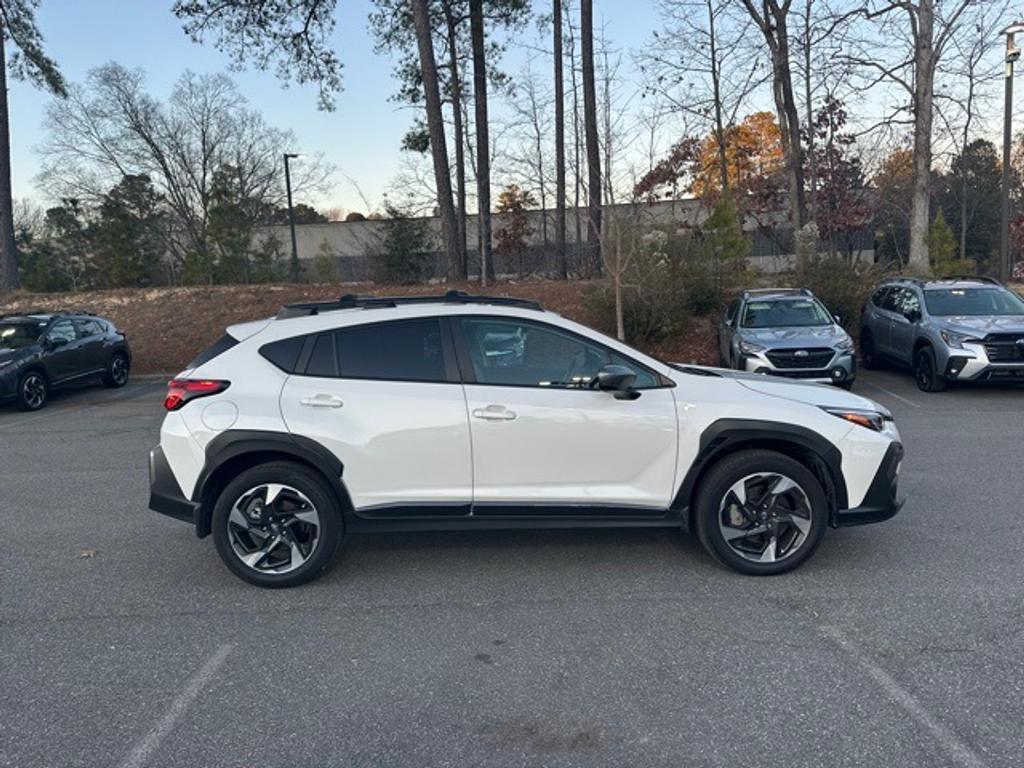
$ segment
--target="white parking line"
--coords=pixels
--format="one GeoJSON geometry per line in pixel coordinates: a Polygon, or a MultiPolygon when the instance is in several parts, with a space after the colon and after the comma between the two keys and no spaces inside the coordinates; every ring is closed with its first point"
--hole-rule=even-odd
{"type": "Polygon", "coordinates": [[[916,408],[922,407],[920,405],[873,382],[861,379],[859,383],[862,383],[872,387],[906,404],[916,408]]]}
{"type": "Polygon", "coordinates": [[[821,626],[820,630],[826,637],[847,654],[854,658],[868,674],[889,696],[900,707],[930,733],[937,743],[948,755],[955,764],[967,768],[984,768],[985,764],[978,755],[958,739],[956,735],[933,717],[916,698],[885,671],[863,653],[837,628],[830,626],[821,626]]]}
{"type": "Polygon", "coordinates": [[[202,689],[218,671],[234,648],[234,644],[223,644],[217,650],[189,680],[184,688],[172,702],[169,708],[152,729],[132,750],[121,764],[119,768],[142,768],[152,754],[172,731],[189,707],[199,695],[202,689]]]}

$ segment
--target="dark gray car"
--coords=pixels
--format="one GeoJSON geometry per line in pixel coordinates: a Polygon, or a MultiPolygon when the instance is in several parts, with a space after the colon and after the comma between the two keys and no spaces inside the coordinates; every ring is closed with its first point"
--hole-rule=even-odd
{"type": "Polygon", "coordinates": [[[853,342],[824,304],[807,289],[776,289],[746,290],[730,304],[719,324],[718,333],[719,353],[723,366],[747,371],[781,376],[819,383],[828,383],[848,388],[853,384],[856,373],[853,342]]]}
{"type": "Polygon", "coordinates": [[[977,277],[927,280],[904,278],[889,280],[881,284],[863,308],[861,322],[861,357],[865,367],[872,368],[887,360],[912,369],[919,389],[928,392],[941,391],[949,381],[978,381],[1002,378],[1024,382],[1024,300],[994,279],[977,277]]]}

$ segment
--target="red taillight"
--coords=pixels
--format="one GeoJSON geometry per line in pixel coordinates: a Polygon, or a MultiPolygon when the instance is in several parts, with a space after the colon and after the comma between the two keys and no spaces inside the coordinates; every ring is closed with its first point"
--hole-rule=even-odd
{"type": "Polygon", "coordinates": [[[188,402],[194,399],[219,393],[225,390],[231,382],[220,380],[190,379],[176,379],[168,382],[168,391],[164,403],[165,409],[169,411],[179,410],[188,402]]]}

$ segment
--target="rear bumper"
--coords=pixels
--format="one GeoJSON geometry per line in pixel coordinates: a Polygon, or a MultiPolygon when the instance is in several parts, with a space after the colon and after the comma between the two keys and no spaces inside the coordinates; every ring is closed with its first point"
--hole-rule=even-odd
{"type": "Polygon", "coordinates": [[[894,516],[903,506],[904,500],[899,497],[898,487],[899,469],[904,453],[902,445],[894,441],[889,446],[860,507],[837,511],[835,523],[837,527],[853,526],[884,521],[894,516]]]}
{"type": "Polygon", "coordinates": [[[172,472],[161,447],[157,447],[150,451],[149,460],[150,492],[149,509],[184,522],[195,524],[197,512],[199,508],[198,504],[186,498],[172,472]]]}

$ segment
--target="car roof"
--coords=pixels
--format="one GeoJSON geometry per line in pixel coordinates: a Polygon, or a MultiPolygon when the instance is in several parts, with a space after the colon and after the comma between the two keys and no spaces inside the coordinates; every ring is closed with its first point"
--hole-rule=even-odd
{"type": "Polygon", "coordinates": [[[813,293],[808,289],[778,288],[764,288],[762,289],[753,289],[743,291],[742,298],[747,301],[754,300],[762,301],[769,300],[789,300],[814,298],[813,293]]]}
{"type": "Polygon", "coordinates": [[[915,286],[925,291],[957,289],[976,289],[980,288],[997,289],[1005,287],[999,281],[989,277],[979,276],[950,276],[944,277],[924,279],[904,277],[889,278],[883,282],[883,287],[890,286],[915,286]]]}
{"type": "Polygon", "coordinates": [[[0,319],[7,320],[21,320],[37,322],[47,322],[59,318],[67,318],[71,319],[88,318],[103,320],[105,319],[88,311],[60,311],[38,310],[29,310],[21,312],[4,314],[0,314],[0,319]]]}

